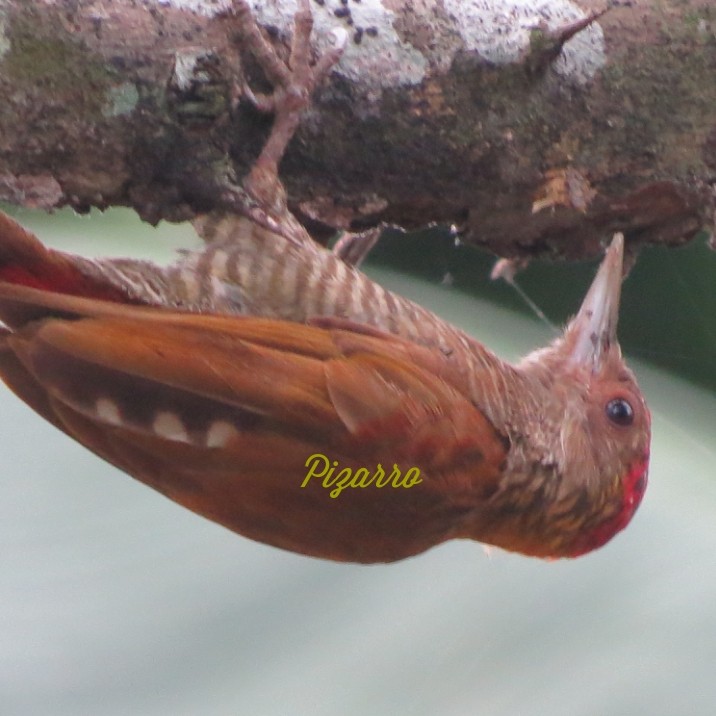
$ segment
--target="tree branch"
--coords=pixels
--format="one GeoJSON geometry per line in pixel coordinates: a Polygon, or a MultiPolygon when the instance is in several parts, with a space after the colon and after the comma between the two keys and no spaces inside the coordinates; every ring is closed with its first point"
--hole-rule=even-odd
{"type": "MultiPolygon", "coordinates": [[[[315,47],[326,49],[334,26],[349,28],[351,39],[342,60],[319,91],[281,167],[292,207],[318,234],[328,226],[361,229],[383,222],[415,227],[433,221],[458,224],[467,239],[511,258],[544,254],[572,258],[597,255],[602,238],[619,229],[632,242],[683,243],[713,219],[716,178],[716,81],[711,60],[716,42],[716,11],[704,0],[622,3],[599,18],[602,0],[543,0],[530,5],[511,1],[427,0],[313,0],[315,47]]],[[[48,208],[69,204],[80,210],[90,206],[129,205],[149,221],[185,219],[213,207],[220,187],[250,170],[271,122],[239,98],[247,73],[255,86],[256,68],[242,63],[220,3],[203,0],[0,0],[0,199],[48,208]]],[[[258,0],[257,14],[269,37],[288,51],[294,2],[258,0]]]]}

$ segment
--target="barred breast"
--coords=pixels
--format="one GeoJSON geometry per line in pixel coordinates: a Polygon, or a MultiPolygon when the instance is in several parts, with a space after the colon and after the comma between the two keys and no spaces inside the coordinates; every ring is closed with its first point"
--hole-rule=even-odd
{"type": "MultiPolygon", "coordinates": [[[[301,323],[317,317],[335,317],[370,326],[437,350],[465,377],[467,394],[481,394],[476,376],[488,373],[497,375],[496,367],[503,364],[493,353],[461,331],[420,306],[383,288],[365,275],[310,239],[292,241],[261,226],[252,220],[235,215],[209,216],[195,220],[195,227],[206,243],[201,249],[183,252],[174,264],[166,267],[132,259],[81,259],[82,270],[87,274],[98,275],[125,293],[128,301],[195,312],[248,315],[282,319],[301,323]]],[[[505,387],[494,386],[495,395],[505,387]]]]}
{"type": "Polygon", "coordinates": [[[446,354],[464,346],[464,334],[413,302],[392,293],[311,240],[299,244],[285,239],[244,218],[229,216],[198,223],[197,229],[207,242],[205,249],[187,256],[170,269],[184,290],[186,303],[220,312],[233,312],[279,318],[300,322],[316,317],[337,317],[372,326],[393,334],[436,347],[446,354]]]}

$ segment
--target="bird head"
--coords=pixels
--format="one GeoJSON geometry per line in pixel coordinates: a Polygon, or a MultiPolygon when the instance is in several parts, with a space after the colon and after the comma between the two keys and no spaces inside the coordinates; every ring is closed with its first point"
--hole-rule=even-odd
{"type": "Polygon", "coordinates": [[[544,492],[551,496],[545,507],[545,523],[560,536],[557,550],[567,556],[576,556],[600,547],[628,524],[640,503],[646,487],[650,438],[650,414],[635,378],[624,362],[616,334],[622,278],[624,236],[616,234],[577,315],[573,318],[560,338],[547,348],[531,354],[517,368],[531,384],[540,386],[534,392],[541,404],[532,406],[533,421],[528,428],[529,434],[540,436],[532,444],[538,446],[537,455],[528,455],[528,460],[541,462],[544,492]]]}

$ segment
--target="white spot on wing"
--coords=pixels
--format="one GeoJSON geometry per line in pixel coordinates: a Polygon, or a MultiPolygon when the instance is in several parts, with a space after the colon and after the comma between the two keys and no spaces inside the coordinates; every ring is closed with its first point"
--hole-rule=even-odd
{"type": "Polygon", "coordinates": [[[186,429],[182,421],[176,414],[166,411],[158,411],[152,424],[152,428],[157,436],[173,441],[191,443],[186,429]]]}
{"type": "Polygon", "coordinates": [[[113,425],[121,425],[123,421],[122,420],[119,408],[115,402],[109,398],[103,397],[96,400],[95,408],[98,418],[103,422],[113,425]]]}
{"type": "Polygon", "coordinates": [[[210,448],[218,448],[225,447],[231,439],[238,435],[237,429],[229,422],[221,420],[217,420],[212,423],[208,429],[206,435],[206,446],[210,448]]]}

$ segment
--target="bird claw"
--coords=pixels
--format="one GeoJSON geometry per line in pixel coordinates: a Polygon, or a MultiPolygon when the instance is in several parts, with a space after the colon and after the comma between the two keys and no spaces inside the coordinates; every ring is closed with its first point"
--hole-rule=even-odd
{"type": "Polygon", "coordinates": [[[347,34],[343,29],[334,30],[334,46],[312,63],[310,38],[313,26],[313,20],[308,0],[299,0],[299,8],[294,18],[294,30],[289,59],[285,63],[262,34],[246,0],[232,0],[232,13],[242,46],[252,54],[273,86],[273,92],[267,95],[254,93],[248,86],[244,86],[244,95],[259,111],[274,112],[274,123],[268,139],[244,182],[244,187],[248,194],[260,204],[270,209],[279,217],[287,214],[285,192],[278,175],[278,167],[287,146],[298,126],[302,112],[309,106],[311,96],[316,86],[328,73],[340,58],[347,39],[347,34]]]}

